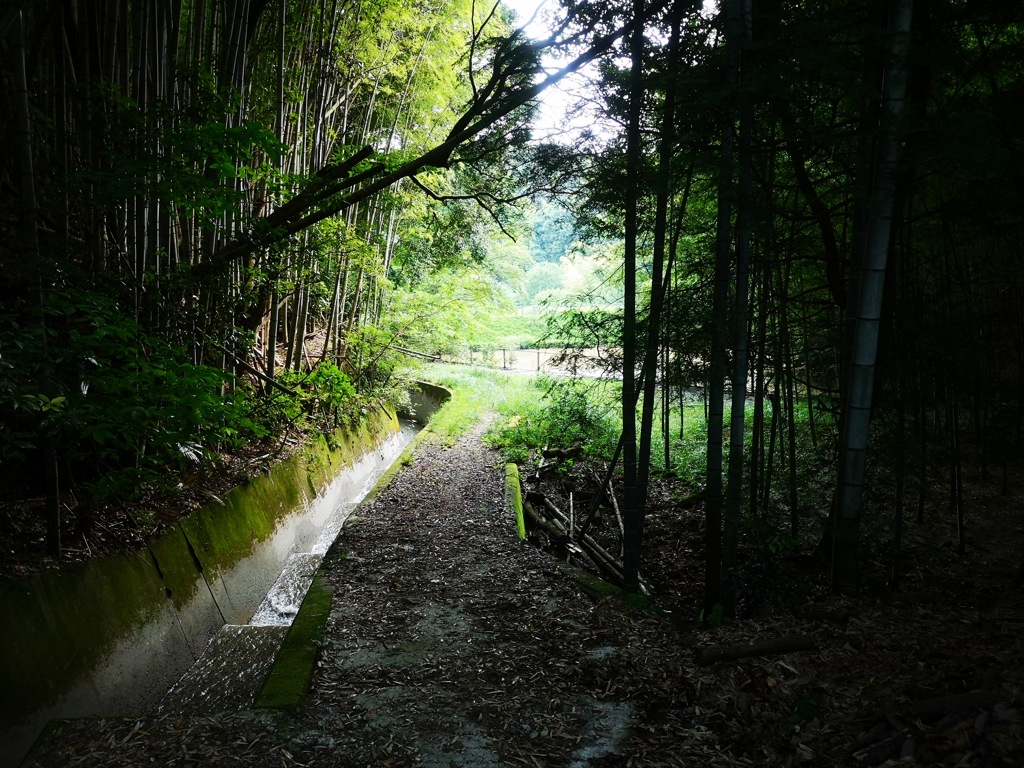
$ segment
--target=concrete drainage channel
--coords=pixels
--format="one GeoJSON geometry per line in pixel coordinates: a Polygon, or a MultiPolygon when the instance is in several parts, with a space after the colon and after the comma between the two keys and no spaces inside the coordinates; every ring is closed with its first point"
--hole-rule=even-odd
{"type": "MultiPolygon", "coordinates": [[[[315,585],[317,567],[352,510],[408,446],[418,429],[407,425],[403,435],[393,414],[381,414],[330,442],[322,439],[256,480],[182,520],[144,550],[87,561],[66,570],[45,572],[29,578],[0,580],[0,612],[6,619],[0,638],[0,768],[18,765],[47,722],[89,716],[124,717],[154,710],[206,712],[280,701],[286,686],[272,669],[307,654],[307,682],[312,669],[314,621],[330,612],[330,595],[315,585]]],[[[450,397],[449,391],[425,383],[411,393],[416,419],[425,420],[450,397]]]]}
{"type": "Polygon", "coordinates": [[[336,513],[310,552],[294,553],[290,555],[278,578],[247,624],[225,624],[211,641],[202,655],[183,677],[173,685],[158,707],[158,711],[205,714],[246,708],[254,704],[275,659],[306,598],[326,551],[360,501],[381,476],[382,471],[372,476],[358,498],[338,505],[336,513]]]}
{"type": "Polygon", "coordinates": [[[278,578],[246,625],[224,625],[193,666],[167,693],[159,705],[158,712],[206,714],[256,707],[279,707],[296,704],[308,688],[316,656],[315,638],[323,629],[330,611],[333,590],[318,575],[319,566],[347,520],[366,497],[383,482],[389,470],[401,464],[401,456],[412,451],[420,430],[405,429],[400,451],[389,451],[389,460],[370,476],[360,492],[349,501],[338,504],[335,512],[309,552],[292,553],[278,578]]]}

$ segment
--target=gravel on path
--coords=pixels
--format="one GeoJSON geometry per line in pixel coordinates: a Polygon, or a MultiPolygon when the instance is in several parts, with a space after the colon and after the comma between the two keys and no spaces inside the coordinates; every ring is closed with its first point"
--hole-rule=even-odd
{"type": "Polygon", "coordinates": [[[248,710],[203,716],[170,715],[70,723],[36,753],[33,765],[185,765],[428,766],[432,767],[665,765],[700,757],[700,765],[716,765],[713,733],[686,723],[686,681],[678,638],[664,619],[627,609],[614,597],[596,602],[584,595],[563,565],[519,539],[504,499],[503,468],[498,454],[482,446],[483,425],[449,448],[426,439],[386,487],[356,511],[325,560],[321,572],[335,591],[309,695],[299,707],[286,710],[248,710]]]}

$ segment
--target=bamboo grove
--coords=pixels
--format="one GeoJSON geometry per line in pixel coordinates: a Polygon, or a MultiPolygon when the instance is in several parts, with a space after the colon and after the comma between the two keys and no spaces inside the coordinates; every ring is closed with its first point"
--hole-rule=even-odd
{"type": "Polygon", "coordinates": [[[616,139],[590,150],[574,207],[596,237],[624,236],[622,318],[571,316],[565,321],[595,342],[622,332],[623,434],[620,446],[625,483],[626,582],[636,588],[652,455],[663,451],[667,468],[684,432],[668,408],[695,387],[704,393],[707,415],[705,615],[735,610],[741,539],[777,553],[814,538],[837,589],[858,583],[864,558],[888,563],[890,586],[898,583],[905,516],[951,529],[965,547],[965,476],[989,483],[1017,457],[1021,436],[1021,308],[1018,264],[1021,256],[1021,138],[1015,131],[1024,79],[1020,22],[1009,7],[993,2],[862,2],[784,3],[773,0],[728,0],[712,14],[698,4],[633,2],[619,6],[624,19],[644,19],[601,70],[601,89],[616,139]]]}
{"type": "Polygon", "coordinates": [[[3,265],[2,392],[4,419],[0,449],[5,497],[47,487],[51,553],[59,553],[59,510],[69,495],[86,513],[94,501],[140,496],[142,488],[192,473],[213,451],[267,437],[268,409],[280,409],[280,422],[298,417],[268,396],[263,404],[238,387],[237,374],[255,377],[268,393],[310,394],[299,407],[331,411],[335,423],[359,416],[361,404],[388,396],[393,365],[379,329],[388,286],[404,257],[423,275],[445,259],[467,259],[468,240],[451,221],[470,218],[464,201],[447,201],[445,211],[425,211],[422,191],[401,181],[418,172],[417,187],[447,194],[457,188],[453,148],[490,127],[527,100],[509,104],[468,130],[460,107],[473,102],[475,118],[491,106],[467,74],[496,60],[495,42],[509,31],[506,17],[469,1],[409,3],[340,0],[75,0],[7,5],[0,20],[3,67],[2,146],[3,265]]]}
{"type": "Polygon", "coordinates": [[[194,270],[295,194],[299,184],[367,145],[407,152],[422,148],[450,117],[450,105],[463,99],[457,74],[472,22],[470,4],[436,2],[413,6],[386,3],[237,1],[201,2],[95,2],[38,4],[6,21],[5,56],[27,67],[26,95],[31,117],[15,125],[13,103],[6,133],[32,143],[35,201],[44,254],[7,260],[24,271],[12,277],[27,283],[57,263],[74,264],[85,281],[111,284],[141,323],[201,362],[212,342],[228,348],[223,354],[247,357],[247,343],[268,350],[281,334],[288,344],[287,366],[299,366],[303,337],[313,317],[326,320],[335,355],[339,328],[349,329],[379,313],[377,282],[388,274],[403,206],[400,190],[349,207],[339,220],[303,231],[301,237],[233,261],[220,275],[194,270]],[[250,340],[231,339],[228,328],[256,335],[250,340]]]}
{"type": "Polygon", "coordinates": [[[417,280],[442,262],[472,259],[472,215],[504,216],[502,207],[534,191],[563,192],[584,233],[623,244],[618,268],[625,300],[619,310],[566,313],[558,322],[584,346],[608,344],[622,390],[626,586],[637,587],[653,456],[668,469],[684,426],[672,420],[694,387],[706,396],[706,611],[733,611],[740,539],[756,530],[780,547],[810,536],[819,540],[837,587],[857,582],[867,536],[884,539],[895,583],[906,513],[954,526],[961,549],[966,542],[965,475],[1009,474],[1024,430],[1024,315],[1020,269],[1024,197],[1020,121],[1024,80],[1022,28],[1013,5],[994,0],[828,0],[812,4],[777,0],[564,2],[545,41],[513,31],[501,7],[464,0],[161,0],[55,0],[10,7],[0,16],[4,87],[0,160],[4,327],[0,331],[0,401],[8,427],[0,441],[6,484],[30,465],[57,499],[59,478],[75,467],[81,482],[155,455],[184,464],[211,442],[249,439],[254,421],[244,411],[228,418],[196,395],[187,407],[166,407],[156,396],[168,379],[231,398],[234,374],[244,371],[272,392],[311,372],[373,398],[392,384],[388,348],[401,334],[382,330],[401,309],[389,303],[389,285],[417,280]],[[610,129],[568,146],[530,144],[527,117],[544,88],[589,65],[591,101],[601,104],[610,129]],[[133,400],[103,425],[88,408],[103,393],[114,402],[133,400]]]}

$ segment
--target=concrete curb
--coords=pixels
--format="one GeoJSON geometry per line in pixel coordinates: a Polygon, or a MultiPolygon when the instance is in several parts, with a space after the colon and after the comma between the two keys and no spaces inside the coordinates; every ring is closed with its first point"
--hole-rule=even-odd
{"type": "Polygon", "coordinates": [[[309,689],[321,639],[325,633],[327,620],[330,614],[334,590],[318,572],[278,651],[269,674],[255,700],[255,706],[261,708],[285,708],[299,705],[309,689]]]}
{"type": "Polygon", "coordinates": [[[522,500],[522,488],[518,468],[515,463],[507,463],[505,469],[505,494],[506,508],[516,521],[517,532],[520,539],[525,540],[527,535],[522,500]]]}

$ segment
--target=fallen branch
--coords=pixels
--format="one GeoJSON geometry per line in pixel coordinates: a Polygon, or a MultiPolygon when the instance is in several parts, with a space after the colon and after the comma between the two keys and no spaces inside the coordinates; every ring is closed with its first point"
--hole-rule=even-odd
{"type": "Polygon", "coordinates": [[[235,363],[251,374],[278,390],[292,397],[299,397],[296,391],[282,385],[243,360],[219,343],[210,341],[210,343],[216,348],[233,359],[235,363]]]}
{"type": "Polygon", "coordinates": [[[393,349],[403,354],[423,359],[435,361],[441,361],[441,356],[437,355],[433,355],[409,349],[396,345],[392,345],[393,349]]]}
{"type": "Polygon", "coordinates": [[[560,543],[564,543],[568,541],[568,536],[564,529],[562,529],[547,519],[538,514],[530,501],[524,499],[523,506],[524,512],[534,524],[552,536],[560,543]]]}
{"type": "Polygon", "coordinates": [[[697,654],[695,660],[698,665],[705,666],[725,661],[731,661],[754,656],[780,655],[792,652],[817,649],[817,642],[813,635],[794,635],[757,642],[748,645],[736,646],[718,646],[702,649],[697,654]]]}
{"type": "Polygon", "coordinates": [[[620,566],[615,563],[600,547],[593,549],[574,540],[569,536],[562,523],[557,519],[549,519],[539,514],[530,501],[524,499],[523,506],[524,514],[530,519],[532,523],[547,533],[559,544],[565,547],[568,552],[583,556],[592,562],[596,568],[618,585],[621,585],[623,579],[620,566]]]}
{"type": "MultiPolygon", "coordinates": [[[[588,534],[578,535],[570,538],[566,533],[566,541],[570,541],[579,547],[599,569],[603,573],[620,587],[623,582],[623,564],[606,550],[588,534]]],[[[566,515],[549,499],[542,493],[538,491],[528,491],[526,495],[526,502],[538,502],[550,514],[545,520],[556,526],[559,531],[565,532],[569,529],[569,521],[566,515]]],[[[649,589],[646,583],[641,579],[641,592],[649,595],[649,589]]],[[[534,508],[534,514],[540,517],[539,513],[534,508]]]]}

